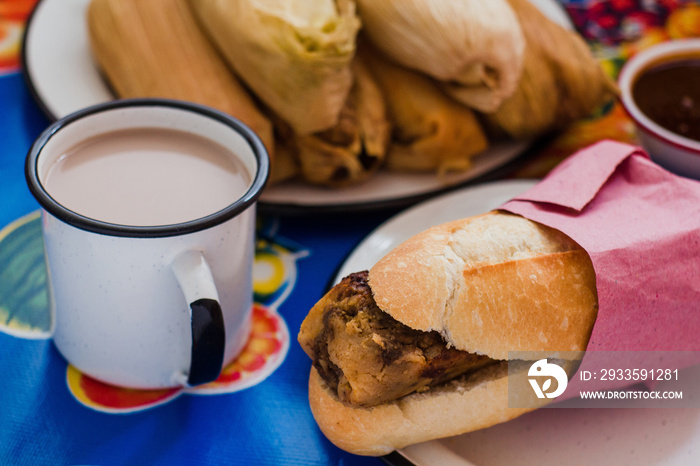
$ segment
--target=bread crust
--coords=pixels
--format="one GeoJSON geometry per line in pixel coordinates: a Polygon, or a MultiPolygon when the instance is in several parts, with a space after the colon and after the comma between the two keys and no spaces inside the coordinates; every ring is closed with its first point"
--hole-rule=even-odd
{"type": "Polygon", "coordinates": [[[562,233],[518,216],[503,212],[492,212],[483,215],[451,222],[431,228],[405,241],[379,261],[369,272],[369,284],[379,307],[397,320],[415,329],[440,332],[448,343],[461,350],[490,356],[494,359],[507,360],[509,351],[580,351],[585,349],[597,314],[597,295],[592,264],[586,252],[562,233]]]}
{"type": "Polygon", "coordinates": [[[513,419],[537,408],[508,408],[508,390],[507,363],[501,363],[481,370],[469,377],[451,382],[442,387],[431,389],[422,393],[415,393],[392,402],[369,408],[355,408],[344,405],[328,388],[313,367],[309,379],[309,396],[311,410],[320,428],[329,440],[341,449],[355,454],[369,456],[380,456],[409,445],[429,440],[457,435],[487,427],[513,419]]]}

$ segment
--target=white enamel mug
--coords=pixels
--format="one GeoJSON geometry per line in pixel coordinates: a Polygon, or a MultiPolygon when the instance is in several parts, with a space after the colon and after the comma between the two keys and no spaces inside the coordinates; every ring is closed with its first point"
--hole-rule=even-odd
{"type": "Polygon", "coordinates": [[[233,118],[212,109],[183,102],[157,99],[118,100],[83,110],[57,121],[39,136],[27,155],[25,173],[29,188],[42,207],[42,221],[51,305],[55,320],[53,339],[56,347],[68,362],[87,375],[113,385],[143,389],[202,384],[216,379],[224,366],[238,355],[249,337],[252,303],[252,267],[254,252],[255,203],[268,178],[269,160],[263,144],[251,130],[233,118]],[[143,127],[179,130],[203,137],[226,148],[240,160],[250,176],[250,184],[245,194],[214,214],[176,224],[149,226],[118,225],[86,217],[65,207],[51,197],[45,188],[44,181],[51,164],[69,148],[88,138],[120,130],[143,127]]]}

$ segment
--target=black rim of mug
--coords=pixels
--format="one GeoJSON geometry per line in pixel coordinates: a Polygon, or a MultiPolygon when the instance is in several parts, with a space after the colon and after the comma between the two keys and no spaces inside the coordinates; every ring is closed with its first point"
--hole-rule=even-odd
{"type": "Polygon", "coordinates": [[[110,236],[148,238],[178,236],[204,230],[220,224],[236,216],[251,206],[259,197],[269,178],[269,156],[261,140],[248,126],[236,119],[220,111],[204,106],[188,102],[166,99],[146,98],[148,99],[122,99],[86,108],[71,114],[53,123],[36,138],[27,155],[25,165],[25,177],[30,191],[40,204],[48,213],[65,222],[80,229],[110,236]],[[93,219],[74,212],[60,204],[47,193],[39,179],[37,161],[42,150],[55,133],[72,123],[94,114],[117,109],[136,107],[165,107],[188,111],[213,119],[230,127],[245,139],[256,157],[257,169],[250,187],[243,196],[222,210],[201,218],[177,224],[150,226],[135,226],[114,224],[93,219]]]}

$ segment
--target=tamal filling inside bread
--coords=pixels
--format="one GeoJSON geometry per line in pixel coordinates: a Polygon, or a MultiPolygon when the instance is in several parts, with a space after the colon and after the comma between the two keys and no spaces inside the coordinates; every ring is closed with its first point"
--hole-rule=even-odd
{"type": "Polygon", "coordinates": [[[448,346],[437,331],[425,332],[410,328],[379,309],[373,298],[368,282],[368,271],[351,274],[345,278],[328,293],[315,307],[314,314],[321,325],[303,327],[299,338],[302,345],[312,359],[314,366],[329,388],[336,393],[340,401],[349,406],[374,406],[441,384],[466,373],[496,362],[489,357],[458,350],[448,346]]]}

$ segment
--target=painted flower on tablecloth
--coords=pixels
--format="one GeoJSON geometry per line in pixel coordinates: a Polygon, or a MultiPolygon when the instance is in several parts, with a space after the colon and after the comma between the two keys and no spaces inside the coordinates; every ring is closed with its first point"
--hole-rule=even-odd
{"type": "Polygon", "coordinates": [[[590,42],[595,42],[611,46],[638,40],[656,29],[663,29],[669,17],[673,15],[675,11],[694,6],[697,0],[560,0],[569,14],[578,31],[590,42]]]}
{"type": "Polygon", "coordinates": [[[666,24],[666,29],[670,38],[675,39],[680,39],[696,37],[700,37],[700,4],[691,4],[674,10],[668,18],[666,24]]]}
{"type": "Polygon", "coordinates": [[[46,272],[44,263],[43,242],[40,221],[40,215],[38,211],[15,221],[0,231],[0,331],[22,338],[39,339],[50,337],[53,329],[53,317],[49,310],[46,272]]]}
{"type": "MultiPolygon", "coordinates": [[[[137,390],[109,385],[88,377],[72,366],[67,365],[66,380],[68,389],[77,401],[94,410],[109,413],[124,413],[137,412],[164,404],[182,395],[216,395],[235,392],[256,385],[268,377],[285,359],[290,343],[290,336],[286,323],[277,310],[293,288],[296,280],[296,261],[306,256],[308,252],[296,244],[276,236],[276,223],[260,221],[258,225],[253,281],[255,303],[253,308],[251,331],[248,341],[236,359],[224,368],[218,379],[206,385],[184,388],[180,387],[158,390],[137,390]]],[[[21,338],[50,338],[54,326],[48,301],[47,282],[40,218],[38,210],[15,221],[0,231],[0,331],[21,338]]]]}
{"type": "Polygon", "coordinates": [[[24,26],[26,20],[34,6],[37,0],[0,0],[0,74],[7,72],[16,71],[19,67],[19,54],[24,26]]]}
{"type": "Polygon", "coordinates": [[[252,314],[252,330],[247,344],[235,360],[223,369],[218,379],[213,382],[196,387],[149,390],[137,390],[113,386],[93,379],[81,373],[69,364],[66,377],[68,389],[80,403],[98,411],[112,413],[126,413],[140,411],[158,406],[185,394],[204,395],[215,395],[235,392],[258,384],[270,375],[284,360],[289,346],[290,336],[284,320],[275,311],[256,304],[252,314]]]}

